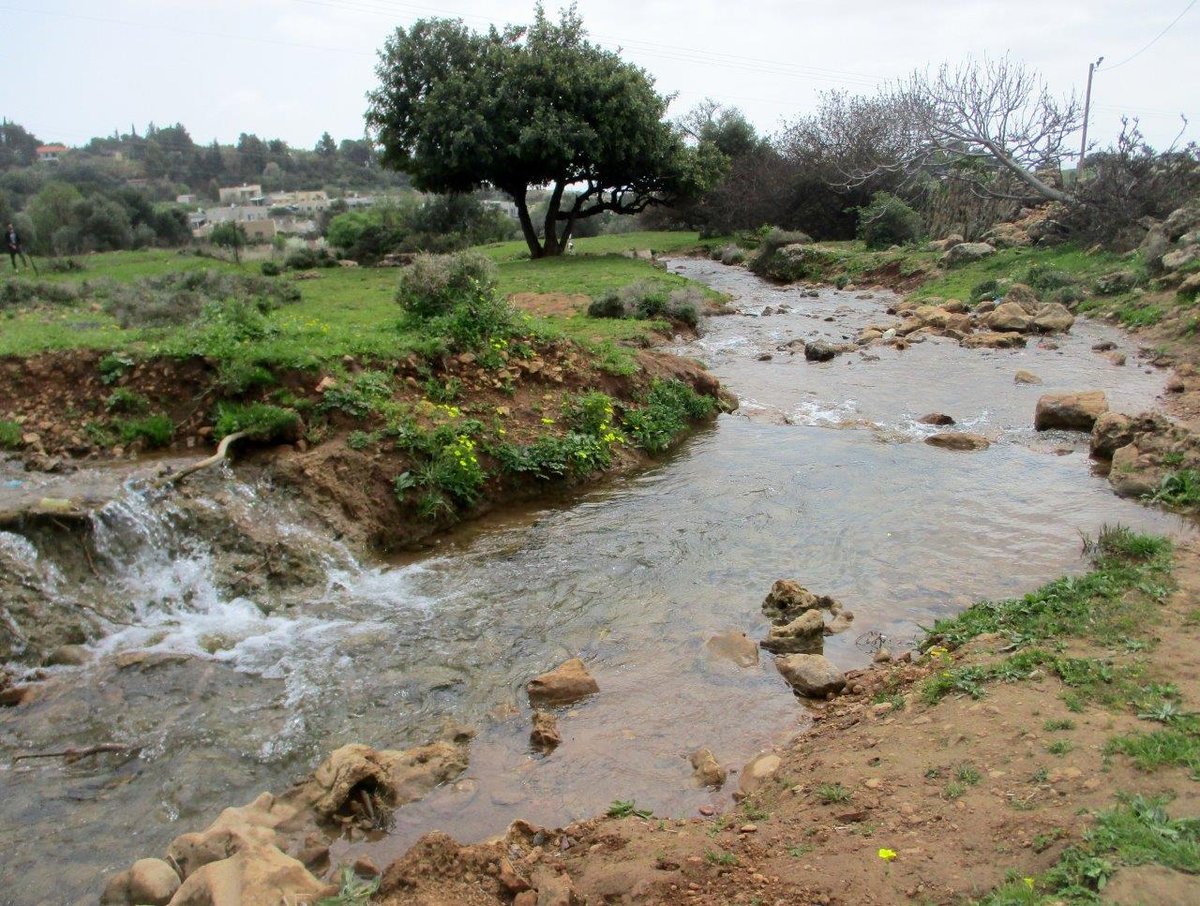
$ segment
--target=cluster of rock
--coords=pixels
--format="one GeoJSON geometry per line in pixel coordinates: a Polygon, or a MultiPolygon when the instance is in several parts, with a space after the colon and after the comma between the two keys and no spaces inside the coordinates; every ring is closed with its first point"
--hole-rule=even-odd
{"type": "Polygon", "coordinates": [[[1200,243],[1200,203],[1195,201],[1174,211],[1162,222],[1150,221],[1141,249],[1148,267],[1156,277],[1156,285],[1164,289],[1174,289],[1184,298],[1192,298],[1200,294],[1200,243]]]}
{"type": "Polygon", "coordinates": [[[775,664],[781,674],[797,694],[813,698],[824,698],[840,692],[846,685],[844,675],[822,653],[824,636],[848,630],[854,615],[842,607],[839,602],[826,595],[816,595],[794,580],[781,578],[773,584],[763,603],[763,613],[772,620],[772,626],[760,647],[775,654],[775,664]],[[831,618],[826,621],[826,612],[831,618]]]}
{"type": "MultiPolygon", "coordinates": [[[[145,858],[109,879],[100,901],[107,906],[275,906],[282,902],[311,902],[338,894],[339,886],[318,876],[331,870],[327,831],[385,827],[393,810],[422,797],[465,771],[471,730],[451,726],[440,740],[406,751],[377,750],[364,745],[347,745],[335,751],[307,780],[280,797],[265,792],[245,807],[225,809],[205,831],[177,836],[162,858],[145,858]]],[[[365,874],[379,874],[369,863],[354,866],[365,874]]]]}
{"type": "Polygon", "coordinates": [[[1075,316],[1063,305],[1056,302],[1041,303],[1032,288],[1018,283],[1009,287],[1004,297],[998,301],[986,300],[971,309],[961,300],[904,300],[888,309],[888,313],[901,317],[898,323],[869,325],[860,332],[856,345],[860,347],[875,345],[893,345],[901,348],[930,336],[952,338],[967,348],[1012,348],[1025,346],[1029,334],[1049,334],[1067,332],[1074,325],[1075,316]]]}

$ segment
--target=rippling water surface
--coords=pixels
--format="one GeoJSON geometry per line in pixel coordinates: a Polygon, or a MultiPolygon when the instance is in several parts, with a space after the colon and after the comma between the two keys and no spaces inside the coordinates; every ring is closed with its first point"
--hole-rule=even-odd
{"type": "MultiPolygon", "coordinates": [[[[68,765],[55,760],[0,765],[0,903],[94,902],[105,876],[265,789],[281,790],[338,745],[352,741],[399,748],[426,741],[450,717],[478,728],[466,778],[397,813],[395,832],[380,840],[338,843],[338,851],[388,858],[434,827],[471,841],[499,832],[515,816],[557,825],[630,797],[659,814],[685,814],[723,797],[693,788],[687,756],[703,744],[731,767],[807,726],[805,712],[769,663],[744,669],[708,656],[705,640],[730,628],[765,635],[760,603],[772,581],[785,575],[839,599],[857,616],[852,631],[828,639],[825,653],[846,669],[869,659],[855,638],[874,630],[901,644],[925,624],[978,598],[1018,594],[1064,572],[1081,571],[1080,535],[1117,521],[1153,531],[1184,531],[1178,520],[1114,497],[1091,467],[1081,435],[1036,436],[1030,426],[1037,396],[1051,389],[1106,389],[1115,408],[1136,412],[1152,404],[1163,377],[1139,367],[1131,343],[1103,327],[1082,323],[1054,349],[970,352],[944,341],[844,355],[820,366],[778,349],[792,339],[852,337],[863,324],[886,321],[886,296],[823,291],[817,298],[767,286],[741,270],[689,259],[671,266],[730,294],[741,313],[707,320],[701,338],[676,350],[703,359],[742,399],[744,408],[691,438],[675,454],[644,474],[593,491],[572,505],[493,518],[443,542],[438,554],[402,564],[362,564],[330,539],[310,538],[326,559],[326,581],[296,607],[266,613],[260,602],[218,595],[204,539],[180,536],[173,513],[131,498],[108,510],[99,529],[115,582],[137,605],[138,619],[96,644],[92,665],[66,671],[32,707],[0,710],[0,751],[6,754],[117,740],[146,746],[136,760],[68,765]],[[558,715],[564,744],[547,759],[528,752],[529,709],[521,689],[530,677],[576,654],[588,662],[601,694],[558,715]],[[915,420],[935,409],[995,441],[986,452],[953,454],[919,442],[931,430],[915,420]],[[147,670],[115,668],[112,655],[139,650],[181,655],[147,670]],[[1117,342],[1132,364],[1119,368],[1090,350],[1100,338],[1117,342]],[[1013,385],[1019,367],[1039,374],[1045,386],[1013,385]],[[753,316],[784,304],[786,315],[753,316]]],[[[231,478],[229,502],[308,538],[265,492],[231,478]]]]}

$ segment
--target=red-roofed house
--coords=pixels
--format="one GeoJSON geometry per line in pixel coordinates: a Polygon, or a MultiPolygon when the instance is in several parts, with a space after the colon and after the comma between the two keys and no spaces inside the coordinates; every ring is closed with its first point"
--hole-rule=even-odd
{"type": "Polygon", "coordinates": [[[39,145],[36,150],[37,157],[39,161],[58,161],[62,155],[68,150],[66,146],[61,144],[39,145]]]}

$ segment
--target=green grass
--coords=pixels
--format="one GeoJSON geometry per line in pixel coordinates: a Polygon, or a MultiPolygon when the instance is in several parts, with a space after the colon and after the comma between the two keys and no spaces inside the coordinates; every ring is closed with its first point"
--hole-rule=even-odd
{"type": "MultiPolygon", "coordinates": [[[[235,350],[223,350],[229,358],[266,366],[313,367],[347,355],[363,358],[394,358],[437,351],[427,336],[400,327],[401,312],[394,300],[400,271],[388,268],[338,268],[315,271],[315,278],[295,282],[302,300],[267,314],[268,332],[235,350]]],[[[533,261],[521,257],[523,242],[489,246],[483,250],[499,264],[499,292],[556,292],[594,295],[645,279],[672,288],[689,285],[687,279],[658,270],[648,261],[620,256],[623,249],[686,250],[700,246],[695,233],[638,233],[577,240],[575,255],[533,261]]],[[[207,353],[204,335],[176,329],[121,329],[111,315],[84,305],[60,304],[10,308],[0,331],[0,355],[28,355],[43,351],[76,348],[118,350],[139,355],[207,353]]],[[[255,261],[241,264],[159,250],[90,255],[84,272],[48,275],[44,279],[59,282],[109,280],[120,283],[176,272],[209,268],[251,274],[260,272],[255,261]]],[[[605,321],[581,316],[553,319],[553,327],[536,318],[530,326],[573,339],[599,343],[639,338],[665,325],[659,322],[605,321]]]]}
{"type": "Polygon", "coordinates": [[[1043,723],[1043,729],[1048,732],[1066,731],[1075,729],[1076,725],[1074,721],[1070,719],[1049,719],[1043,723]]]}
{"type": "Polygon", "coordinates": [[[652,811],[637,808],[635,800],[615,800],[607,810],[606,815],[613,818],[637,817],[645,819],[653,816],[652,811]]]}
{"type": "Polygon", "coordinates": [[[1178,508],[1193,508],[1200,507],[1200,471],[1184,469],[1171,472],[1164,476],[1158,488],[1150,497],[1150,501],[1178,508]]]}
{"type": "Polygon", "coordinates": [[[0,420],[0,448],[11,449],[17,448],[21,445],[23,432],[20,424],[14,421],[8,420],[0,420]]]}
{"type": "Polygon", "coordinates": [[[934,297],[967,301],[971,299],[973,289],[989,280],[1019,282],[1026,282],[1032,277],[1036,283],[1039,274],[1060,274],[1083,283],[1089,283],[1102,274],[1127,267],[1131,264],[1121,256],[1105,252],[1091,254],[1070,244],[1049,248],[1024,248],[1002,249],[987,258],[945,271],[942,275],[922,285],[913,293],[917,298],[934,297]]]}
{"type": "Polygon", "coordinates": [[[1115,738],[1109,742],[1105,752],[1109,754],[1122,754],[1130,757],[1139,768],[1145,771],[1152,771],[1165,767],[1181,767],[1186,769],[1193,780],[1200,780],[1200,723],[1194,717],[1184,716],[1172,721],[1164,728],[1147,733],[1138,731],[1115,738]]]}
{"type": "Polygon", "coordinates": [[[815,790],[816,797],[824,804],[834,804],[848,802],[851,798],[853,794],[839,783],[822,783],[817,786],[815,790]]]}

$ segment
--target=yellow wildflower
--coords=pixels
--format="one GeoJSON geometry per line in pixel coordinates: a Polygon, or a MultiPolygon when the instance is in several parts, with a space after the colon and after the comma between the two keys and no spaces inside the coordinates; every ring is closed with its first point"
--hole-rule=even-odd
{"type": "Polygon", "coordinates": [[[878,857],[886,862],[889,862],[893,860],[897,857],[897,853],[891,849],[885,848],[880,848],[878,851],[878,857]]]}

